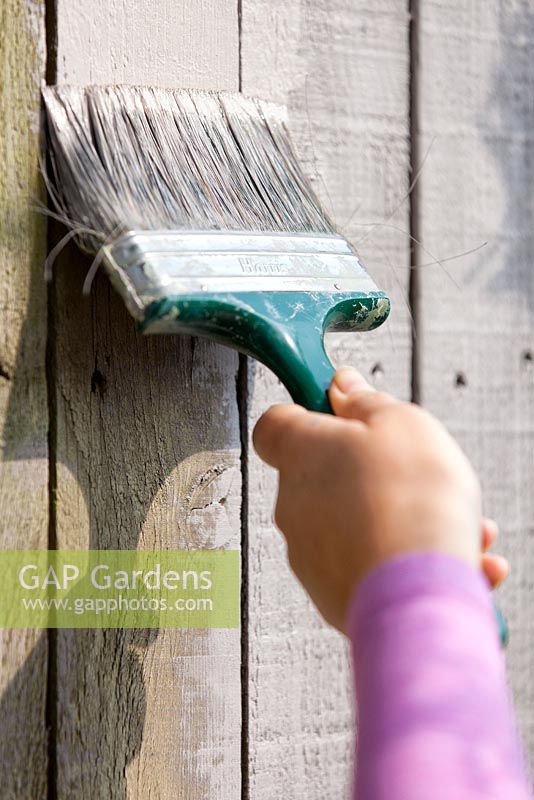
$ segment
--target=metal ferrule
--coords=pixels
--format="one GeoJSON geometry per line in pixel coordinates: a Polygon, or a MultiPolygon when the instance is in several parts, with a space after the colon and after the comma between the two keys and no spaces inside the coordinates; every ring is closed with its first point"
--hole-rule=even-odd
{"type": "Polygon", "coordinates": [[[214,231],[163,231],[130,231],[114,242],[103,247],[103,261],[113,283],[123,298],[130,312],[138,319],[143,319],[145,309],[153,302],[167,297],[202,293],[274,292],[290,291],[367,293],[379,291],[346,240],[339,235],[327,235],[214,231]]]}

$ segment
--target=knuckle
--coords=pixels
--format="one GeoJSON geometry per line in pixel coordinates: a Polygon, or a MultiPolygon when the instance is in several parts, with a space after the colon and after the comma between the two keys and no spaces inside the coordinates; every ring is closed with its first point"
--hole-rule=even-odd
{"type": "Polygon", "coordinates": [[[287,528],[288,520],[288,516],[286,507],[284,503],[277,502],[274,510],[273,517],[274,522],[277,528],[284,532],[287,528]]]}
{"type": "Polygon", "coordinates": [[[277,458],[280,450],[287,437],[287,432],[290,428],[294,413],[291,406],[280,405],[278,406],[273,406],[264,413],[257,422],[254,428],[252,438],[253,446],[261,457],[271,461],[273,457],[277,458]]]}
{"type": "Polygon", "coordinates": [[[288,547],[287,552],[287,560],[289,564],[291,570],[296,577],[300,579],[302,575],[302,560],[295,551],[293,547],[288,547]]]}
{"type": "Polygon", "coordinates": [[[373,393],[373,394],[377,404],[381,405],[385,403],[398,405],[399,401],[395,399],[392,395],[384,391],[377,391],[373,393]]]}
{"type": "Polygon", "coordinates": [[[253,442],[255,447],[258,447],[262,443],[264,436],[268,434],[269,429],[270,425],[270,411],[268,411],[263,413],[256,423],[253,430],[253,442]]]}
{"type": "Polygon", "coordinates": [[[397,417],[405,424],[410,424],[419,425],[424,422],[434,422],[434,419],[431,414],[420,406],[408,401],[397,402],[397,404],[391,408],[391,414],[397,417]]]}
{"type": "Polygon", "coordinates": [[[257,436],[262,436],[267,435],[277,428],[280,424],[280,412],[277,407],[272,407],[264,412],[257,422],[253,433],[257,436]]]}
{"type": "Polygon", "coordinates": [[[361,405],[368,421],[372,422],[386,415],[393,416],[397,413],[399,408],[402,404],[392,396],[385,392],[374,392],[372,395],[370,394],[361,405]]]}

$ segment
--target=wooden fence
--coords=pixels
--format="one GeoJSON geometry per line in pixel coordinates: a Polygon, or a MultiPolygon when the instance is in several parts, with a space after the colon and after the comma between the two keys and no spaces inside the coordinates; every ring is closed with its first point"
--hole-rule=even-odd
{"type": "Polygon", "coordinates": [[[438,415],[463,444],[482,477],[486,512],[501,523],[501,548],[513,563],[513,574],[498,598],[510,621],[509,670],[527,750],[534,751],[533,609],[534,535],[534,60],[534,10],[523,0],[403,0],[57,0],[4,0],[0,14],[0,377],[0,541],[3,548],[153,548],[185,545],[243,547],[242,631],[2,631],[0,642],[0,795],[7,800],[205,800],[337,799],[346,796],[350,773],[353,719],[345,642],[319,620],[287,568],[282,541],[270,520],[276,478],[254,456],[249,437],[254,420],[269,404],[286,396],[268,371],[221,347],[184,337],[142,339],[104,277],[97,280],[89,300],[80,295],[87,264],[73,246],[62,253],[51,288],[44,285],[41,266],[56,232],[33,207],[44,199],[38,175],[40,83],[128,83],[238,90],[287,104],[293,135],[307,172],[326,207],[395,304],[389,323],[375,334],[336,337],[329,343],[337,363],[353,363],[379,384],[405,398],[414,397],[438,415]]]}

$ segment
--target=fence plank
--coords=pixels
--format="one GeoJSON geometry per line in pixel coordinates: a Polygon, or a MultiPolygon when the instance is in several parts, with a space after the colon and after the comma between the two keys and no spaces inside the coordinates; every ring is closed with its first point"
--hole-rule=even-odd
{"type": "MultiPolygon", "coordinates": [[[[0,63],[3,67],[0,105],[0,547],[7,549],[46,548],[48,536],[48,484],[47,439],[48,421],[45,364],[46,330],[46,290],[42,277],[42,267],[46,250],[46,225],[43,217],[35,213],[33,206],[42,195],[38,169],[40,86],[45,71],[44,3],[25,0],[7,0],[0,11],[0,63]]],[[[43,800],[47,790],[47,741],[45,711],[46,698],[47,638],[41,631],[2,631],[0,635],[0,717],[2,721],[2,735],[0,739],[0,775],[1,795],[8,800],[43,800]]]]}
{"type": "MultiPolygon", "coordinates": [[[[96,283],[90,302],[80,298],[85,265],[72,249],[63,260],[56,296],[57,432],[58,476],[57,537],[61,547],[240,547],[240,494],[239,431],[236,398],[237,355],[225,349],[184,337],[142,339],[104,277],[96,283]]],[[[238,798],[240,785],[240,631],[140,631],[60,632],[57,645],[58,699],[58,798],[149,798],[238,798]]],[[[238,78],[238,10],[233,0],[175,3],[66,0],[58,0],[58,82],[93,83],[117,82],[236,89],[238,78]]]]}
{"type": "MultiPolygon", "coordinates": [[[[395,309],[386,328],[373,334],[338,336],[331,344],[335,362],[357,364],[367,376],[405,397],[410,395],[411,337],[407,303],[409,239],[394,227],[409,231],[409,205],[403,201],[409,182],[409,47],[407,3],[336,0],[332,3],[309,3],[304,0],[243,0],[242,31],[242,91],[287,104],[291,129],[306,170],[328,211],[358,250],[377,282],[391,293],[395,309]],[[372,225],[386,221],[386,227],[372,225]]],[[[348,685],[347,651],[343,640],[319,620],[288,569],[281,539],[270,520],[276,477],[251,454],[248,475],[249,498],[249,704],[250,796],[258,800],[287,795],[295,799],[346,797],[352,749],[352,707],[348,685]]],[[[250,364],[250,425],[268,405],[287,396],[266,369],[250,364]]]]}
{"type": "MultiPolygon", "coordinates": [[[[447,424],[474,462],[482,481],[485,511],[499,521],[502,532],[499,547],[512,561],[512,574],[498,598],[510,622],[511,636],[507,660],[521,724],[530,756],[534,756],[533,676],[534,618],[532,612],[534,592],[533,500],[532,487],[534,481],[533,340],[534,273],[531,265],[534,246],[534,169],[532,157],[534,122],[532,52],[534,41],[534,11],[528,2],[510,3],[482,0],[466,4],[458,0],[437,0],[419,4],[418,147],[423,151],[435,140],[421,176],[418,205],[424,212],[419,221],[420,239],[427,250],[442,258],[486,244],[480,251],[452,262],[420,270],[420,382],[422,402],[447,424]]],[[[420,253],[419,261],[428,261],[427,254],[420,253]]]]}

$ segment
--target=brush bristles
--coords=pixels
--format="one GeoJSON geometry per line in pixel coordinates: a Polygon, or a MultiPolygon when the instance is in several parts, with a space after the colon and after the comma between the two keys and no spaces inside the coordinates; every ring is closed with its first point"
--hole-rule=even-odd
{"type": "Polygon", "coordinates": [[[233,230],[331,233],[333,229],[306,180],[294,154],[281,108],[234,94],[117,86],[113,87],[47,87],[43,90],[48,122],[48,137],[52,174],[49,189],[60,214],[78,231],[82,247],[96,253],[106,240],[128,230],[233,230]]]}

